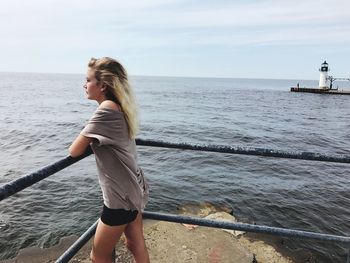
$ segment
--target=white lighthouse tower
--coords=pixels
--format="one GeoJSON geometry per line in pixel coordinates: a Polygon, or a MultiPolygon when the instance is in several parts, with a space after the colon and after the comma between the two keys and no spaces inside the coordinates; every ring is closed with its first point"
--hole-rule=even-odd
{"type": "Polygon", "coordinates": [[[320,89],[329,89],[328,80],[328,73],[329,69],[328,64],[325,60],[321,65],[321,68],[319,69],[320,73],[319,86],[320,89]]]}

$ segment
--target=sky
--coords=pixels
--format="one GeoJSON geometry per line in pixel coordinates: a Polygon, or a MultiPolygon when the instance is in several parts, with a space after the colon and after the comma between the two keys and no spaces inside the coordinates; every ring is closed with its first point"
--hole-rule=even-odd
{"type": "Polygon", "coordinates": [[[0,0],[0,72],[78,73],[85,74],[88,60],[92,57],[108,56],[118,59],[127,69],[130,75],[208,77],[257,78],[290,79],[319,79],[318,69],[323,61],[327,60],[331,69],[330,76],[350,78],[350,0],[292,0],[245,1],[207,0],[137,0],[132,1],[120,0],[95,1],[89,0],[33,0],[29,1],[11,0],[0,0]]]}

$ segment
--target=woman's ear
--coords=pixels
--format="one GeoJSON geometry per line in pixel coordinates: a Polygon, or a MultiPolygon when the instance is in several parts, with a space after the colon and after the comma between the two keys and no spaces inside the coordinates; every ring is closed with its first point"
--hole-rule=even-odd
{"type": "Polygon", "coordinates": [[[103,92],[107,90],[106,85],[103,84],[101,87],[101,91],[103,92]]]}

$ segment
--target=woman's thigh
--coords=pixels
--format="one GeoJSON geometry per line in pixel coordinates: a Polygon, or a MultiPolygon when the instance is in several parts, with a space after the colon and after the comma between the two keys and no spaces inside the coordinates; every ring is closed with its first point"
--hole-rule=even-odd
{"type": "Polygon", "coordinates": [[[144,243],[143,228],[142,214],[143,213],[139,212],[135,220],[128,224],[125,229],[125,235],[127,239],[127,241],[131,243],[136,245],[137,244],[144,243]]]}
{"type": "Polygon", "coordinates": [[[112,253],[114,249],[116,244],[125,230],[126,225],[112,226],[107,225],[105,224],[100,220],[99,220],[94,238],[93,247],[93,255],[96,257],[109,257],[112,253]]]}

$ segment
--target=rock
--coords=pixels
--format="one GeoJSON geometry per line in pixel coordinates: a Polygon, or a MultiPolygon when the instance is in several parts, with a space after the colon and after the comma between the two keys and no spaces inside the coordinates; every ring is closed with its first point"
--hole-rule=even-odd
{"type": "MultiPolygon", "coordinates": [[[[25,248],[20,250],[16,258],[3,261],[0,261],[0,263],[52,263],[56,261],[79,237],[72,235],[71,236],[63,237],[58,244],[52,247],[48,248],[31,247],[25,248]]],[[[77,258],[87,258],[86,254],[89,255],[91,248],[91,239],[77,254],[75,260],[71,260],[70,263],[86,263],[77,258]]],[[[86,262],[91,262],[90,260],[86,262]]]]}
{"type": "Polygon", "coordinates": [[[191,203],[179,206],[177,209],[180,214],[185,215],[195,215],[200,217],[204,217],[210,214],[217,212],[224,212],[232,214],[232,210],[233,209],[222,206],[217,206],[209,202],[204,202],[200,203],[191,203]]]}
{"type": "Polygon", "coordinates": [[[219,229],[200,227],[190,230],[189,230],[180,224],[165,222],[158,222],[146,230],[145,231],[145,238],[152,263],[161,263],[165,262],[170,263],[186,262],[190,263],[205,262],[223,262],[252,263],[253,255],[239,243],[237,239],[219,229]]]}
{"type": "MultiPolygon", "coordinates": [[[[211,214],[205,217],[207,219],[223,221],[230,222],[237,222],[235,217],[225,212],[217,212],[212,214],[211,214]]],[[[245,233],[244,231],[232,230],[226,229],[222,229],[222,230],[227,232],[235,236],[237,236],[241,235],[245,233]]]]}
{"type": "Polygon", "coordinates": [[[239,242],[250,251],[255,254],[256,260],[259,263],[293,263],[293,262],[290,258],[285,257],[278,252],[276,250],[273,246],[269,245],[262,241],[250,240],[243,236],[239,238],[239,242]]]}

